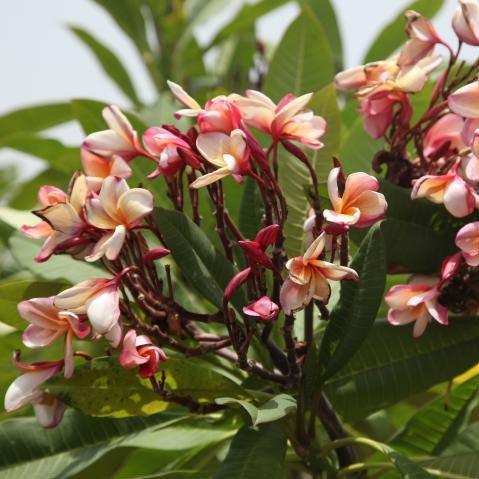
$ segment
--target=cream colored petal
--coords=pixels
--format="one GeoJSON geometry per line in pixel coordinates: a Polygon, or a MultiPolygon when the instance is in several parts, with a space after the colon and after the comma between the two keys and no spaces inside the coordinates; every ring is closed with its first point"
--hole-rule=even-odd
{"type": "Polygon", "coordinates": [[[99,198],[101,205],[110,217],[115,220],[119,225],[121,222],[121,217],[118,212],[118,201],[123,194],[129,190],[128,184],[124,179],[110,176],[105,179],[99,194],[99,198]]]}
{"type": "Polygon", "coordinates": [[[201,106],[179,85],[167,79],[168,86],[175,97],[179,101],[189,108],[195,110],[201,109],[201,106]]]}
{"type": "Polygon", "coordinates": [[[212,132],[210,133],[204,133],[199,135],[196,142],[197,148],[205,159],[214,165],[220,168],[225,166],[223,155],[230,152],[230,137],[224,133],[216,132],[212,132]]]}
{"type": "Polygon", "coordinates": [[[108,107],[104,108],[102,113],[105,120],[109,127],[118,134],[122,137],[127,145],[131,145],[133,142],[134,135],[132,126],[129,121],[126,117],[120,110],[117,106],[112,105],[108,107]]]}
{"type": "Polygon", "coordinates": [[[86,204],[86,217],[89,223],[97,228],[110,230],[115,228],[118,223],[107,214],[103,207],[99,198],[91,198],[86,204]]]}
{"type": "Polygon", "coordinates": [[[325,244],[325,234],[323,231],[313,242],[306,251],[303,256],[303,261],[307,262],[313,259],[317,259],[323,251],[325,244]]]}
{"type": "Polygon", "coordinates": [[[68,235],[73,234],[82,226],[82,222],[75,209],[68,203],[58,203],[35,212],[39,216],[50,224],[54,230],[55,230],[68,235]]]}
{"type": "Polygon", "coordinates": [[[226,167],[219,169],[215,171],[202,176],[198,178],[192,183],[190,184],[190,188],[196,188],[194,189],[200,188],[206,186],[223,178],[231,174],[231,171],[226,167]]]}
{"type": "Polygon", "coordinates": [[[123,219],[125,225],[131,227],[153,211],[153,195],[148,190],[141,188],[133,188],[122,194],[118,201],[118,210],[123,219]]]}

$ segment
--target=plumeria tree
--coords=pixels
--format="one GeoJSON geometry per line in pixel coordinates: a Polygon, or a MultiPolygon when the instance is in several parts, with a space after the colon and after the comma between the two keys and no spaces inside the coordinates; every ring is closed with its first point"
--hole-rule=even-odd
{"type": "Polygon", "coordinates": [[[255,39],[255,20],[286,1],[266,0],[244,6],[207,46],[199,46],[192,31],[221,6],[222,2],[97,1],[133,41],[160,96],[155,105],[144,105],[116,54],[83,29],[72,28],[131,102],[129,109],[86,99],[19,110],[0,118],[1,144],[44,159],[48,169],[6,195],[9,205],[0,209],[3,264],[10,264],[0,283],[2,374],[6,411],[0,423],[0,469],[6,477],[64,477],[271,478],[409,477],[476,478],[479,470],[477,403],[479,340],[479,219],[477,215],[479,172],[479,64],[461,59],[464,46],[479,46],[479,2],[460,0],[451,22],[455,43],[446,42],[430,20],[443,4],[440,0],[417,1],[387,26],[368,51],[364,65],[343,70],[340,34],[330,2],[298,1],[299,12],[275,49],[255,39]],[[74,118],[86,133],[78,149],[34,133],[74,118]],[[203,54],[217,55],[217,67],[205,69],[203,54]]]}

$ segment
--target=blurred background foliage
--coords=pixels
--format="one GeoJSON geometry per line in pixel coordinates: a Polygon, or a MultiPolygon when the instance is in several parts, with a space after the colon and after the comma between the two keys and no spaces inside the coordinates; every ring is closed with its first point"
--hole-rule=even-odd
{"type": "MultiPolygon", "coordinates": [[[[339,155],[346,171],[371,171],[371,160],[382,144],[365,135],[352,98],[345,94],[338,98],[331,83],[335,73],[343,68],[342,41],[335,12],[329,0],[297,0],[299,11],[278,45],[263,44],[257,37],[256,20],[286,3],[288,0],[260,0],[253,4],[246,2],[206,46],[199,46],[193,30],[225,5],[224,0],[92,0],[109,14],[121,32],[131,41],[157,92],[157,101],[145,105],[121,58],[95,36],[95,32],[71,25],[71,33],[88,49],[108,77],[128,98],[127,114],[138,130],[164,123],[185,124],[172,119],[176,106],[165,84],[168,78],[180,84],[201,103],[216,95],[249,88],[260,89],[277,101],[286,93],[315,92],[311,107],[329,121],[324,148],[310,156],[323,184],[333,155],[339,155]],[[206,54],[215,60],[205,63],[206,54]]],[[[87,417],[70,410],[59,429],[44,432],[37,425],[26,408],[13,417],[0,414],[0,474],[6,478],[121,478],[216,479],[301,477],[303,466],[270,424],[263,425],[256,436],[254,430],[238,429],[247,421],[239,412],[202,418],[173,411],[142,418],[134,416],[120,420],[87,417]]],[[[479,324],[475,321],[457,322],[446,329],[432,325],[422,340],[412,341],[409,331],[390,328],[382,320],[387,309],[382,305],[380,317],[350,363],[331,378],[325,388],[353,434],[368,435],[389,444],[431,468],[441,470],[442,477],[479,478],[479,448],[476,370],[472,370],[450,383],[450,379],[476,364],[479,351],[479,324]]],[[[0,391],[4,391],[16,374],[10,363],[11,352],[19,345],[23,325],[16,312],[16,304],[24,298],[54,294],[61,288],[85,278],[103,276],[95,265],[74,263],[69,257],[55,257],[41,266],[31,261],[39,245],[15,232],[20,225],[36,221],[27,211],[37,206],[37,187],[49,183],[65,189],[73,171],[80,167],[78,147],[67,146],[45,133],[52,127],[76,120],[86,134],[105,128],[101,115],[103,102],[84,98],[50,104],[35,105],[0,116],[0,147],[32,155],[43,162],[44,168],[35,176],[21,181],[14,166],[0,169],[0,365],[0,391]]],[[[422,272],[431,272],[452,246],[441,211],[433,205],[418,202],[412,214],[408,192],[384,184],[391,207],[385,234],[388,260],[422,272]]],[[[308,181],[306,172],[284,154],[280,179],[290,205],[288,253],[295,254],[303,247],[302,228],[307,205],[303,194],[308,181]]],[[[379,60],[391,54],[405,41],[403,14],[391,19],[369,48],[365,60],[379,60]]],[[[228,200],[233,217],[254,232],[254,191],[247,182],[244,193],[236,185],[228,185],[228,200]]],[[[432,18],[442,7],[442,0],[418,0],[407,6],[432,18]]],[[[149,167],[139,162],[133,181],[142,182],[149,167]]],[[[81,348],[99,355],[103,346],[84,343],[81,348]]],[[[428,98],[426,92],[416,95],[415,106],[419,110],[428,98]]],[[[25,361],[42,360],[43,352],[29,351],[25,361]]],[[[404,281],[402,276],[388,275],[387,286],[404,281]]],[[[158,180],[152,186],[161,204],[162,185],[158,180]]],[[[242,379],[229,370],[233,384],[242,379]]],[[[395,471],[391,477],[411,477],[395,471]]],[[[196,304],[195,296],[184,299],[196,304]]]]}

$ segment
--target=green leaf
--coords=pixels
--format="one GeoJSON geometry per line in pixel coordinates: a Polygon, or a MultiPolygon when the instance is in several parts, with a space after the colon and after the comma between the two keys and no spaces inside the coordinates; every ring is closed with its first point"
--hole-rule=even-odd
{"type": "Polygon", "coordinates": [[[245,181],[241,197],[241,201],[239,211],[239,217],[238,226],[246,238],[253,239],[261,226],[261,220],[264,207],[261,198],[260,192],[256,182],[252,178],[248,177],[245,181]]]}
{"type": "Polygon", "coordinates": [[[34,298],[51,296],[57,294],[63,289],[67,288],[69,283],[37,280],[25,280],[11,281],[5,280],[0,283],[0,321],[13,327],[19,329],[24,329],[27,323],[20,317],[17,311],[17,304],[22,300],[34,298]]]}
{"type": "Polygon", "coordinates": [[[253,428],[242,428],[233,439],[228,454],[213,479],[243,479],[250,478],[261,479],[282,478],[285,471],[284,465],[287,442],[286,438],[280,430],[273,424],[268,424],[253,428]]]}
{"type": "Polygon", "coordinates": [[[382,141],[372,139],[364,129],[361,118],[357,118],[342,140],[339,156],[345,173],[349,174],[357,171],[361,171],[369,173],[372,171],[372,162],[376,153],[382,148],[382,141]]]}
{"type": "Polygon", "coordinates": [[[37,263],[34,259],[38,254],[40,250],[42,242],[23,237],[18,231],[10,237],[9,242],[11,253],[21,266],[35,275],[41,278],[51,280],[64,280],[73,284],[77,283],[86,279],[101,277],[105,277],[105,272],[101,269],[84,261],[76,260],[69,256],[65,255],[60,255],[52,256],[48,261],[41,263],[37,263]]]}
{"type": "Polygon", "coordinates": [[[140,106],[141,104],[129,75],[122,63],[111,49],[100,42],[91,34],[87,31],[79,27],[70,27],[70,31],[76,35],[89,49],[96,58],[102,67],[104,71],[113,81],[118,87],[132,102],[136,106],[140,106]]]}
{"type": "MultiPolygon", "coordinates": [[[[217,251],[202,229],[190,220],[187,216],[180,212],[158,208],[153,213],[155,222],[165,239],[175,261],[192,286],[205,298],[218,308],[222,308],[222,301],[224,288],[236,273],[235,267],[222,254],[217,251]]],[[[235,303],[238,307],[245,302],[243,297],[236,295],[235,303]]]]}
{"type": "MultiPolygon", "coordinates": [[[[445,257],[455,252],[457,248],[454,243],[456,232],[468,219],[458,220],[450,216],[442,205],[437,205],[423,199],[415,200],[410,200],[410,190],[392,184],[386,181],[381,181],[381,191],[386,197],[388,204],[387,217],[383,229],[386,246],[388,266],[400,266],[403,270],[425,274],[438,272],[445,257]]],[[[353,232],[353,239],[357,238],[359,232],[353,232]]]]}
{"type": "Polygon", "coordinates": [[[160,429],[182,418],[172,413],[151,416],[144,418],[138,417],[123,419],[90,418],[76,412],[68,411],[60,425],[54,429],[46,430],[40,427],[34,418],[21,418],[9,420],[0,423],[0,468],[2,479],[27,479],[35,477],[43,477],[51,479],[63,479],[80,471],[109,451],[118,446],[128,445],[128,441],[149,428],[160,429]]]}
{"type": "Polygon", "coordinates": [[[73,116],[80,124],[86,136],[94,132],[105,130],[107,127],[102,115],[102,111],[107,105],[106,103],[88,99],[73,99],[70,103],[73,116]]]}
{"type": "Polygon", "coordinates": [[[57,140],[53,139],[38,137],[29,133],[20,133],[0,138],[0,147],[8,147],[37,157],[47,162],[54,169],[70,174],[80,167],[80,153],[78,147],[67,147],[57,140]]]}
{"type": "Polygon", "coordinates": [[[393,53],[402,45],[406,42],[407,38],[404,32],[406,27],[406,20],[404,15],[407,10],[413,10],[418,12],[430,19],[442,8],[445,0],[417,0],[406,6],[384,29],[377,37],[369,48],[365,56],[363,63],[372,62],[385,59],[393,53]]]}
{"type": "Polygon", "coordinates": [[[297,408],[296,399],[289,395],[285,394],[279,394],[258,407],[249,402],[229,397],[216,398],[215,402],[220,405],[231,404],[237,404],[244,408],[251,418],[253,427],[263,423],[273,422],[283,418],[289,414],[297,408]]]}
{"type": "Polygon", "coordinates": [[[330,0],[298,0],[302,4],[309,4],[322,26],[328,38],[330,47],[334,58],[335,69],[337,72],[343,70],[343,52],[341,34],[334,8],[330,0]]]}
{"type": "Polygon", "coordinates": [[[363,418],[369,414],[454,377],[476,364],[479,353],[479,321],[475,318],[452,318],[448,327],[434,323],[430,324],[422,337],[416,339],[412,338],[412,325],[396,327],[382,321],[376,322],[369,335],[351,361],[338,373],[326,383],[325,391],[335,407],[345,420],[363,418]]]}
{"type": "Polygon", "coordinates": [[[39,105],[16,110],[6,114],[0,117],[0,137],[23,132],[31,133],[41,131],[46,129],[69,121],[73,119],[70,108],[68,103],[55,103],[51,104],[39,105]]]}
{"type": "MultiPolygon", "coordinates": [[[[172,406],[172,402],[165,402],[160,395],[153,391],[150,381],[140,378],[136,370],[121,368],[117,358],[107,357],[95,359],[82,366],[75,368],[74,376],[70,379],[66,379],[62,376],[56,376],[45,384],[45,390],[58,397],[64,402],[88,415],[95,416],[106,416],[119,418],[128,416],[149,415],[164,411],[172,406]]],[[[178,396],[189,397],[198,402],[210,402],[220,394],[233,394],[237,396],[247,396],[243,389],[230,379],[190,358],[186,362],[185,358],[170,358],[161,365],[161,370],[166,373],[165,388],[178,396]]]]}
{"type": "Polygon", "coordinates": [[[265,81],[265,93],[277,102],[288,93],[292,93],[297,96],[307,93],[316,91],[331,82],[334,74],[333,59],[328,39],[321,24],[309,7],[305,7],[296,20],[290,25],[280,43],[277,47],[269,68],[265,81]]]}
{"type": "Polygon", "coordinates": [[[447,398],[447,406],[443,397],[437,398],[423,407],[413,416],[399,433],[390,442],[391,446],[403,453],[409,455],[430,456],[439,454],[457,433],[459,428],[466,418],[468,408],[477,394],[479,383],[479,378],[477,376],[464,383],[454,386],[447,398]]]}
{"type": "Polygon", "coordinates": [[[208,48],[230,38],[234,35],[240,33],[250,30],[255,24],[260,17],[281,6],[289,0],[262,0],[253,4],[244,3],[242,7],[236,14],[232,20],[217,33],[207,48],[208,48]]]}
{"type": "Polygon", "coordinates": [[[323,379],[329,378],[336,373],[353,357],[367,336],[374,323],[383,296],[386,277],[386,269],[384,245],[380,224],[376,224],[369,231],[350,265],[359,275],[359,279],[355,281],[346,281],[341,283],[341,291],[340,298],[332,312],[320,348],[320,362],[322,369],[321,375],[323,379]]]}

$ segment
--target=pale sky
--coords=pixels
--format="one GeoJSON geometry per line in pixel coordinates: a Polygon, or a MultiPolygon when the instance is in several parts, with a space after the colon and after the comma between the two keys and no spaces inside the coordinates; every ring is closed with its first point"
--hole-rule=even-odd
{"type": "MultiPolygon", "coordinates": [[[[0,115],[18,107],[78,97],[97,99],[120,105],[128,104],[123,95],[106,76],[86,48],[67,29],[67,25],[77,25],[92,32],[97,38],[112,48],[124,62],[142,98],[147,101],[154,98],[153,89],[132,45],[103,10],[90,0],[0,0],[3,22],[0,31],[0,56],[2,67],[0,77],[0,115]]],[[[346,65],[351,66],[358,64],[373,39],[382,26],[410,2],[406,0],[333,0],[342,30],[346,65]]],[[[278,40],[298,10],[296,5],[288,4],[265,17],[258,23],[259,36],[270,43],[278,40]]],[[[200,41],[208,39],[233,11],[241,5],[242,0],[225,0],[225,10],[197,34],[200,41]]],[[[457,4],[455,0],[446,0],[446,5],[434,23],[445,40],[453,39],[449,20],[457,4]]],[[[50,133],[69,143],[78,144],[82,136],[77,127],[70,125],[55,129],[50,133]]],[[[19,153],[2,150],[0,154],[0,165],[18,161],[19,153]]]]}

